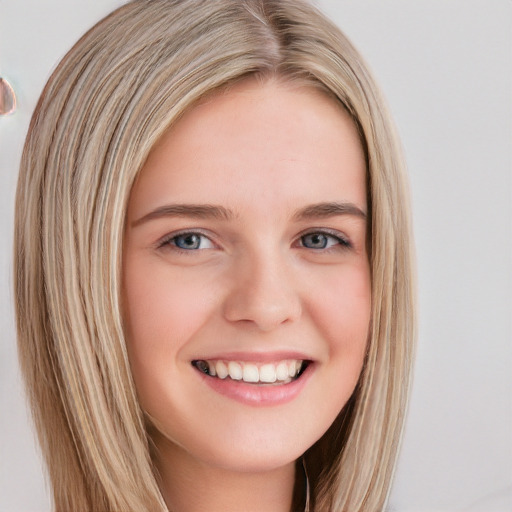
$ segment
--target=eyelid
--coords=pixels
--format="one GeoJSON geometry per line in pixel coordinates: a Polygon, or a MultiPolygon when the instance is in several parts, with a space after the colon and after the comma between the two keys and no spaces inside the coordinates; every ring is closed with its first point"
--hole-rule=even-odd
{"type": "MultiPolygon", "coordinates": [[[[298,240],[305,236],[313,234],[322,234],[334,238],[338,241],[341,248],[352,248],[353,245],[349,237],[342,232],[334,229],[328,228],[309,228],[305,230],[298,235],[298,240]]],[[[326,249],[318,249],[318,251],[326,251],[333,248],[328,248],[326,249]]]]}
{"type": "MultiPolygon", "coordinates": [[[[159,249],[167,247],[172,247],[173,250],[190,253],[196,251],[188,249],[182,249],[176,245],[169,243],[174,239],[180,236],[187,235],[196,235],[207,238],[215,247],[219,247],[211,233],[200,228],[191,228],[187,229],[183,229],[173,232],[167,234],[162,237],[154,244],[156,249],[159,249]]],[[[352,248],[353,245],[349,237],[342,232],[329,228],[308,228],[297,235],[296,243],[301,247],[308,249],[299,243],[302,237],[313,234],[322,234],[336,239],[339,243],[332,247],[324,249],[318,249],[318,251],[325,251],[342,248],[352,248]]]]}
{"type": "Polygon", "coordinates": [[[183,229],[173,232],[167,234],[160,238],[155,244],[155,248],[159,249],[167,247],[171,247],[173,250],[183,252],[189,253],[194,252],[194,250],[188,249],[183,249],[174,244],[171,244],[172,240],[180,236],[187,235],[197,235],[206,238],[210,241],[213,246],[218,247],[218,246],[213,239],[211,234],[199,228],[183,229]]]}

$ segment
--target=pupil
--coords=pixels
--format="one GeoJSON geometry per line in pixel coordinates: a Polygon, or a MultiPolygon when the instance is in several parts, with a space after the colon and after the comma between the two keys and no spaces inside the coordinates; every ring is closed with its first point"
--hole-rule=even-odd
{"type": "Polygon", "coordinates": [[[325,235],[318,233],[314,234],[304,236],[304,245],[308,247],[315,248],[325,248],[327,243],[327,239],[325,235]]]}
{"type": "Polygon", "coordinates": [[[192,234],[188,234],[190,235],[185,235],[179,236],[176,240],[176,245],[177,245],[182,248],[187,249],[196,249],[199,247],[200,243],[200,239],[198,235],[192,234]]]}

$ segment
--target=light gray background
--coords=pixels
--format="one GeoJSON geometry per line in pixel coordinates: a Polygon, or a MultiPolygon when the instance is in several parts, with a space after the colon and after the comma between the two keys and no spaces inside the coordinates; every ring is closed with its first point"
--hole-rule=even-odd
{"type": "MultiPolygon", "coordinates": [[[[317,4],[332,17],[361,50],[384,89],[401,134],[410,171],[418,256],[420,317],[418,354],[413,392],[405,438],[389,509],[400,512],[503,512],[512,510],[512,400],[511,396],[512,338],[512,213],[511,209],[512,129],[512,4],[511,0],[319,0],[317,4]]],[[[12,271],[11,258],[13,207],[17,170],[24,136],[38,95],[55,64],[89,25],[123,2],[119,0],[0,0],[0,74],[9,79],[17,93],[19,104],[16,114],[0,119],[0,431],[0,512],[47,512],[51,508],[23,399],[16,359],[12,298],[12,271]]]]}

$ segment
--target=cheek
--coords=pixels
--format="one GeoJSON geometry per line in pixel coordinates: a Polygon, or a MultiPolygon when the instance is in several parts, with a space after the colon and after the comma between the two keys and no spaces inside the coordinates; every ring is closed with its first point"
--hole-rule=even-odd
{"type": "Polygon", "coordinates": [[[345,268],[341,271],[337,270],[325,276],[323,284],[315,295],[310,294],[310,310],[317,326],[326,340],[330,358],[338,361],[345,371],[349,370],[352,365],[354,371],[359,372],[365,354],[368,337],[371,312],[371,288],[369,267],[365,264],[345,268]]]}
{"type": "Polygon", "coordinates": [[[151,378],[152,374],[159,371],[171,372],[174,366],[180,363],[180,351],[210,316],[213,299],[207,295],[207,288],[201,279],[192,279],[186,273],[171,271],[167,268],[158,268],[158,265],[141,265],[134,261],[125,265],[124,280],[124,308],[128,350],[135,379],[151,378]],[[146,272],[140,272],[139,268],[145,268],[146,272]]]}
{"type": "Polygon", "coordinates": [[[311,410],[315,410],[315,423],[312,427],[314,435],[313,442],[320,438],[333,423],[353,393],[359,379],[363,367],[368,339],[371,310],[371,286],[368,266],[362,263],[358,265],[348,265],[342,268],[335,267],[318,272],[314,281],[316,285],[304,293],[304,301],[308,315],[308,324],[314,326],[315,332],[323,341],[324,351],[318,369],[318,379],[309,400],[311,410]]]}

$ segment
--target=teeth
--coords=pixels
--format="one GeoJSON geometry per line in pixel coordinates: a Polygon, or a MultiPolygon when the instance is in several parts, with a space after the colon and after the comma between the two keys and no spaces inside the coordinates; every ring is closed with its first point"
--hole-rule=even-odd
{"type": "Polygon", "coordinates": [[[275,365],[271,364],[266,364],[262,366],[261,366],[259,370],[259,379],[261,382],[268,383],[273,383],[275,382],[277,378],[275,365]]]}
{"type": "MultiPolygon", "coordinates": [[[[221,379],[225,379],[228,375],[228,369],[226,365],[221,361],[220,361],[215,364],[216,375],[221,379]]],[[[213,364],[210,364],[210,366],[214,366],[213,364]]]]}
{"type": "Polygon", "coordinates": [[[259,373],[259,371],[256,365],[252,364],[245,364],[243,368],[243,380],[246,382],[254,383],[259,382],[260,378],[259,373]]]}
{"type": "Polygon", "coordinates": [[[242,368],[241,365],[236,362],[232,361],[231,360],[228,364],[228,370],[230,378],[234,380],[241,380],[243,376],[242,368]]]}
{"type": "Polygon", "coordinates": [[[277,380],[281,380],[281,381],[285,380],[289,377],[288,372],[288,367],[287,363],[278,363],[276,370],[276,376],[277,380]]]}
{"type": "Polygon", "coordinates": [[[300,360],[286,360],[275,363],[267,363],[263,364],[244,362],[216,360],[218,361],[195,360],[193,365],[202,372],[216,378],[224,379],[229,378],[236,381],[243,381],[249,383],[261,383],[265,384],[280,383],[287,383],[298,376],[302,369],[304,361],[300,360]]]}

